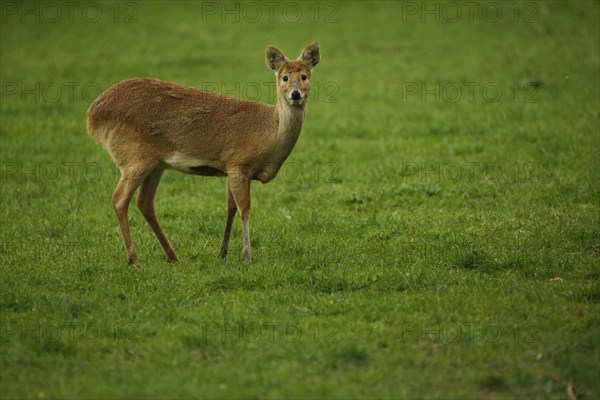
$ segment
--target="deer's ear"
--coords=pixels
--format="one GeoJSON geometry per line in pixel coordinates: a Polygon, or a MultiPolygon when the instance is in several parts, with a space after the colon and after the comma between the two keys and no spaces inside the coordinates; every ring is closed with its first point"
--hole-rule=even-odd
{"type": "Polygon", "coordinates": [[[283,65],[287,59],[283,53],[277,48],[273,46],[268,46],[266,50],[266,64],[272,69],[276,71],[283,65]]]}
{"type": "Polygon", "coordinates": [[[298,59],[302,61],[306,64],[312,69],[319,63],[320,59],[320,53],[319,46],[318,42],[314,42],[305,48],[302,53],[298,59]]]}

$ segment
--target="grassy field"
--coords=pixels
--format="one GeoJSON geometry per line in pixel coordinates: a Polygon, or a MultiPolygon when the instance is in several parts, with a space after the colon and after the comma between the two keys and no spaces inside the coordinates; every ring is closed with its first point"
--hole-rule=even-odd
{"type": "Polygon", "coordinates": [[[0,363],[0,398],[445,398],[483,398],[596,399],[600,396],[599,373],[600,258],[599,2],[401,2],[287,3],[159,2],[41,3],[1,1],[1,52],[0,363]],[[294,58],[312,40],[320,41],[322,60],[314,71],[313,94],[301,139],[276,179],[266,186],[254,182],[251,220],[253,263],[241,262],[241,224],[237,218],[228,260],[217,257],[225,217],[225,180],[166,172],[155,201],[158,215],[181,260],[171,265],[142,217],[132,204],[129,217],[141,262],[140,268],[128,266],[110,197],[119,176],[109,156],[85,132],[85,111],[98,92],[127,77],[148,76],[272,103],[274,78],[264,61],[264,48],[272,43],[294,58]]]}

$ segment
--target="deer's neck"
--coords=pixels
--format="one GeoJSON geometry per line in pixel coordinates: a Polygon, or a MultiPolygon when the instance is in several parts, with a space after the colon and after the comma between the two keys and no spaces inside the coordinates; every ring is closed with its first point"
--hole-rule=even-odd
{"type": "Polygon", "coordinates": [[[281,166],[292,150],[298,139],[301,132],[306,112],[306,102],[300,106],[291,106],[283,101],[278,101],[275,107],[275,111],[277,115],[277,125],[276,142],[278,148],[276,152],[276,160],[273,160],[277,168],[281,166]]]}
{"type": "Polygon", "coordinates": [[[291,152],[299,137],[306,113],[306,103],[300,106],[291,106],[278,100],[274,110],[276,125],[270,154],[263,169],[258,173],[258,179],[264,183],[273,179],[291,152]]]}
{"type": "Polygon", "coordinates": [[[300,106],[290,106],[282,101],[278,101],[275,107],[278,122],[277,133],[278,140],[284,148],[288,149],[287,154],[290,152],[297,141],[301,132],[302,127],[306,112],[306,102],[300,106]]]}

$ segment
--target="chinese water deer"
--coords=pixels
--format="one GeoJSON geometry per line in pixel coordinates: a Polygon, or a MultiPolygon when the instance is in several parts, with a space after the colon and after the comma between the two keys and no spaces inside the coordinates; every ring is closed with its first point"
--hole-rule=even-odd
{"type": "Polygon", "coordinates": [[[107,89],[93,102],[87,113],[87,125],[90,135],[106,149],[120,170],[121,177],[112,195],[112,202],[124,240],[129,263],[137,263],[137,257],[128,222],[128,205],[138,186],[137,205],[165,251],[169,260],[177,260],[176,253],[157,221],[153,203],[158,184],[165,169],[174,169],[185,173],[206,176],[227,176],[227,216],[220,253],[224,258],[227,254],[232,224],[237,210],[241,214],[243,239],[243,258],[249,261],[251,257],[249,230],[250,194],[250,181],[255,179],[265,184],[273,179],[298,140],[306,113],[312,71],[320,59],[319,45],[315,42],[304,49],[297,60],[290,60],[277,48],[270,46],[266,48],[266,64],[275,71],[277,98],[275,106],[235,98],[155,79],[144,78],[125,80],[107,89]]]}

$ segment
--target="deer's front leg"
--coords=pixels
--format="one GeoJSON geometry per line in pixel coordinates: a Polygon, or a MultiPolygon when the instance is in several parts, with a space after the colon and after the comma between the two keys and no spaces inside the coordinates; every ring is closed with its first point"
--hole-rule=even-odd
{"type": "Polygon", "coordinates": [[[249,234],[249,216],[251,204],[250,195],[250,179],[245,175],[235,174],[229,176],[229,188],[242,219],[243,247],[243,257],[245,261],[251,261],[251,250],[249,234]]]}

